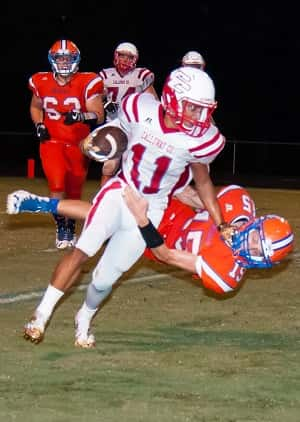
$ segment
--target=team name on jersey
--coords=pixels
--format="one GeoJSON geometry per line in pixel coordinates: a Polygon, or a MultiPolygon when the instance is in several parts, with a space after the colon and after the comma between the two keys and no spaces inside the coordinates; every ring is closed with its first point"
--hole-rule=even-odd
{"type": "Polygon", "coordinates": [[[158,148],[163,151],[165,151],[170,154],[174,151],[174,147],[173,146],[168,144],[167,142],[162,140],[155,136],[151,133],[144,130],[144,131],[141,137],[144,141],[152,145],[154,145],[158,148]]]}
{"type": "Polygon", "coordinates": [[[128,80],[113,80],[113,84],[120,85],[127,85],[131,82],[128,80]]]}

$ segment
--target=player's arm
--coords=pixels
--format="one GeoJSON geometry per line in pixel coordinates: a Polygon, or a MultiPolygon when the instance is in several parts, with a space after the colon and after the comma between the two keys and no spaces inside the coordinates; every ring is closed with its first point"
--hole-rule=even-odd
{"type": "Polygon", "coordinates": [[[31,118],[35,126],[39,123],[42,123],[44,119],[43,106],[41,98],[38,97],[34,94],[33,93],[30,105],[30,110],[31,118]]]}
{"type": "Polygon", "coordinates": [[[88,213],[92,206],[90,202],[79,200],[65,199],[61,199],[57,204],[57,214],[70,218],[76,219],[79,220],[84,220],[87,216],[88,213]]]}
{"type": "Polygon", "coordinates": [[[102,172],[100,183],[100,187],[102,187],[109,179],[115,175],[120,166],[121,159],[110,159],[112,160],[107,160],[107,161],[103,163],[102,172]]]}
{"type": "Polygon", "coordinates": [[[173,249],[170,249],[166,246],[162,237],[150,221],[147,216],[148,203],[146,199],[137,194],[133,189],[128,186],[125,189],[123,194],[126,204],[136,220],[140,231],[148,248],[150,248],[156,257],[161,261],[188,271],[194,273],[196,272],[196,266],[197,256],[185,251],[181,251],[173,249]]]}
{"type": "Polygon", "coordinates": [[[43,104],[42,99],[34,94],[33,93],[30,105],[30,110],[31,118],[35,126],[36,130],[36,134],[39,141],[43,143],[43,142],[48,140],[50,139],[50,135],[47,128],[44,123],[44,115],[43,104]]]}
{"type": "Polygon", "coordinates": [[[159,98],[155,89],[153,85],[150,85],[144,92],[152,94],[158,101],[159,99],[159,98]]]}
{"type": "Polygon", "coordinates": [[[193,208],[202,209],[204,208],[204,205],[199,196],[195,188],[190,185],[187,185],[180,193],[176,193],[176,198],[178,199],[183,203],[193,208]]]}
{"type": "Polygon", "coordinates": [[[139,93],[144,92],[149,93],[154,96],[158,101],[159,99],[159,98],[153,84],[154,84],[154,81],[155,77],[153,72],[150,72],[144,79],[142,83],[136,87],[135,91],[139,93]]]}
{"type": "Polygon", "coordinates": [[[208,167],[206,164],[198,163],[192,163],[191,168],[193,173],[193,177],[195,184],[195,188],[199,196],[203,203],[205,208],[209,213],[214,222],[223,238],[230,243],[234,232],[235,228],[231,226],[225,221],[216,195],[215,188],[213,184],[210,176],[208,167]]]}
{"type": "Polygon", "coordinates": [[[86,103],[87,112],[85,113],[86,117],[85,121],[87,121],[88,113],[90,113],[90,116],[92,120],[93,118],[93,113],[95,119],[94,123],[98,125],[104,122],[104,109],[102,95],[97,95],[87,100],[86,103]]]}

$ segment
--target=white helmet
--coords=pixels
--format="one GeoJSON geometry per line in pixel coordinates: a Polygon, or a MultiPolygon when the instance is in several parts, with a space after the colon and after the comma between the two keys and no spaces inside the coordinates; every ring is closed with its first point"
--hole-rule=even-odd
{"type": "Polygon", "coordinates": [[[166,114],[171,117],[179,129],[191,136],[200,136],[205,133],[211,122],[211,116],[217,105],[215,98],[215,89],[213,81],[206,72],[196,68],[188,66],[189,67],[181,67],[173,71],[168,77],[163,87],[161,100],[166,114]]]}
{"type": "Polygon", "coordinates": [[[123,75],[134,69],[136,66],[137,61],[139,56],[138,51],[135,45],[131,43],[127,42],[123,42],[117,46],[114,52],[114,62],[113,60],[114,65],[120,74],[123,75]],[[122,57],[122,55],[126,56],[127,57],[122,57]]]}
{"type": "Polygon", "coordinates": [[[183,56],[182,61],[182,66],[194,66],[204,70],[206,64],[201,54],[196,51],[189,51],[183,56]]]}

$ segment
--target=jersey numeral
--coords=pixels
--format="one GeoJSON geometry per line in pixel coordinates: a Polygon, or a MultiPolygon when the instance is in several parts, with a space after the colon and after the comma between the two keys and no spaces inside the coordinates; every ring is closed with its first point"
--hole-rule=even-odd
{"type": "Polygon", "coordinates": [[[125,93],[121,98],[118,97],[119,93],[119,88],[117,87],[111,87],[107,88],[108,95],[106,96],[109,98],[114,102],[120,102],[121,100],[122,99],[126,97],[127,95],[135,93],[135,87],[129,87],[125,93]]]}
{"type": "MultiPolygon", "coordinates": [[[[61,116],[61,112],[58,111],[59,106],[59,102],[58,101],[55,97],[50,97],[48,96],[43,99],[43,108],[47,114],[48,118],[52,120],[59,120],[61,116]]],[[[73,105],[72,106],[72,108],[75,109],[80,110],[81,108],[80,101],[75,97],[69,97],[64,99],[63,104],[65,106],[73,105]]]]}
{"type": "MultiPolygon", "coordinates": [[[[149,186],[145,186],[141,191],[145,194],[153,194],[159,192],[160,188],[160,184],[162,179],[166,173],[169,167],[172,160],[168,157],[164,156],[160,156],[154,161],[153,165],[154,167],[152,177],[149,186]]],[[[139,165],[142,162],[143,156],[146,150],[146,147],[140,144],[137,144],[132,147],[133,157],[132,159],[133,163],[133,167],[131,171],[131,177],[134,182],[135,186],[139,189],[141,184],[140,179],[139,165]]]]}

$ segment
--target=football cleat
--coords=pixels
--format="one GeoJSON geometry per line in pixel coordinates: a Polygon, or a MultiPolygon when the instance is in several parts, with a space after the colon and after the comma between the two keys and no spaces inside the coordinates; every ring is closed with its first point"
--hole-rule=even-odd
{"type": "Polygon", "coordinates": [[[89,334],[89,335],[85,337],[81,336],[76,337],[75,340],[75,344],[74,342],[75,347],[89,349],[94,348],[96,347],[96,343],[95,338],[93,334],[89,334]]]}
{"type": "Polygon", "coordinates": [[[60,216],[54,215],[54,216],[56,223],[56,235],[55,244],[57,249],[62,250],[67,249],[69,246],[69,242],[67,238],[67,232],[65,222],[66,224],[65,218],[60,216]]]}
{"type": "Polygon", "coordinates": [[[68,247],[71,248],[72,248],[75,246],[77,239],[75,232],[75,220],[71,219],[67,219],[66,226],[65,235],[65,239],[68,243],[68,247]]]}
{"type": "Polygon", "coordinates": [[[37,311],[32,317],[29,322],[25,324],[23,336],[25,340],[29,340],[33,343],[37,344],[41,342],[43,340],[46,323],[45,319],[37,311]]]}
{"type": "Polygon", "coordinates": [[[59,240],[56,236],[56,240],[55,242],[56,248],[60,250],[64,250],[70,247],[71,247],[68,241],[66,240],[59,240]]]}
{"type": "Polygon", "coordinates": [[[36,213],[45,212],[49,212],[49,203],[50,199],[46,197],[43,197],[36,195],[24,190],[18,190],[13,192],[7,196],[7,205],[6,209],[8,214],[17,214],[25,212],[36,213]]]}
{"type": "Polygon", "coordinates": [[[89,325],[88,321],[78,318],[78,313],[75,318],[75,344],[74,342],[75,347],[83,348],[88,349],[95,348],[96,344],[96,341],[94,335],[89,332],[89,325]]]}

